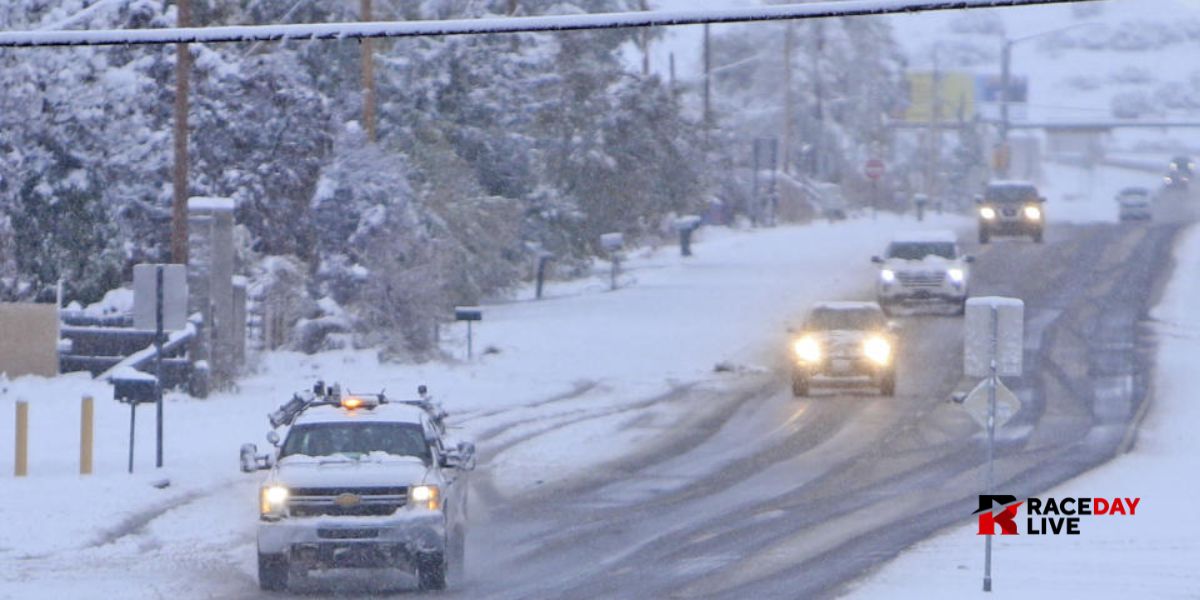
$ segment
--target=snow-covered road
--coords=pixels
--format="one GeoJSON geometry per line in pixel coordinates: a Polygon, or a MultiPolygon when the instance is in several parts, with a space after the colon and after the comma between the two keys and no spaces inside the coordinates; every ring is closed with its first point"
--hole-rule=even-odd
{"type": "MultiPolygon", "coordinates": [[[[235,473],[235,448],[265,431],[262,415],[291,391],[318,376],[351,378],[367,389],[428,382],[448,405],[466,435],[478,439],[483,461],[474,478],[467,578],[446,595],[452,597],[660,597],[666,594],[787,597],[834,594],[846,582],[971,511],[983,456],[978,427],[947,397],[960,388],[961,324],[955,317],[905,318],[897,399],[840,390],[797,401],[787,393],[783,326],[816,300],[865,296],[874,269],[868,261],[894,229],[914,224],[885,219],[711,235],[689,262],[664,249],[634,258],[625,289],[608,293],[598,281],[555,286],[552,299],[490,306],[476,342],[500,351],[471,363],[399,367],[379,364],[366,352],[345,352],[316,357],[274,355],[238,391],[203,401],[174,400],[168,407],[170,489],[158,490],[122,474],[126,412],[101,403],[98,475],[89,480],[70,475],[69,433],[39,420],[33,478],[2,481],[0,559],[16,567],[0,573],[0,597],[260,597],[253,574],[256,477],[235,473]],[[32,502],[55,520],[21,518],[32,502]],[[734,366],[730,372],[712,372],[718,361],[734,366]]],[[[1112,407],[1100,412],[1089,375],[1109,363],[1092,361],[1093,346],[1134,347],[1138,321],[1163,275],[1174,228],[1097,224],[1052,224],[1045,246],[1003,241],[980,251],[975,293],[1017,295],[1029,305],[1029,375],[1013,385],[1028,405],[1002,442],[1000,474],[1020,489],[1041,490],[1109,457],[1123,437],[1140,396],[1136,385],[1112,407]],[[1112,314],[1128,315],[1123,328],[1099,326],[1112,314]]],[[[0,399],[7,414],[15,397],[38,398],[33,414],[69,413],[92,382],[68,377],[58,383],[27,379],[6,383],[0,399]]],[[[309,589],[357,594],[406,580],[368,581],[337,576],[309,583],[309,589]]],[[[969,221],[948,219],[939,226],[969,227],[969,221]]]]}

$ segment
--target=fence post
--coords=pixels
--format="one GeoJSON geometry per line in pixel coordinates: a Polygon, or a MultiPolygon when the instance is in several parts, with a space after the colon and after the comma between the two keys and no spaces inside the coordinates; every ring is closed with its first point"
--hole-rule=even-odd
{"type": "Polygon", "coordinates": [[[93,396],[87,395],[82,397],[80,429],[80,475],[91,475],[93,468],[93,441],[94,405],[93,396]]]}
{"type": "Polygon", "coordinates": [[[14,477],[23,477],[27,475],[28,459],[27,453],[28,445],[28,405],[26,401],[21,400],[16,402],[16,433],[15,450],[14,473],[14,477]]]}

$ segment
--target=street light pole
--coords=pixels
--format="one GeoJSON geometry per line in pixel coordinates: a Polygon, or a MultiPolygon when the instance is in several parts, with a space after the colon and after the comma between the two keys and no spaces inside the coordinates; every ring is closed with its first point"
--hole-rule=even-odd
{"type": "Polygon", "coordinates": [[[1003,47],[1001,65],[1000,115],[1000,123],[999,138],[1001,157],[997,164],[1000,177],[1007,177],[1008,173],[1009,159],[1008,141],[1010,127],[1009,112],[1009,95],[1011,71],[1011,52],[1014,41],[1006,40],[1003,47]]]}

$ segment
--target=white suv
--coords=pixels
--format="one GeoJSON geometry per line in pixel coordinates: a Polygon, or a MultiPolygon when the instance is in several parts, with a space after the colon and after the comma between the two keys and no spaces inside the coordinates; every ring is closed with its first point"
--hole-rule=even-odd
{"type": "Polygon", "coordinates": [[[881,307],[890,314],[891,309],[899,306],[932,305],[950,305],[958,315],[963,313],[969,292],[970,271],[969,265],[974,262],[974,257],[962,254],[954,232],[938,230],[913,232],[897,235],[889,245],[883,257],[876,256],[871,259],[880,266],[876,281],[877,300],[881,307]]]}
{"type": "Polygon", "coordinates": [[[273,427],[287,429],[282,438],[273,430],[267,435],[275,451],[261,456],[251,443],[241,449],[242,471],[270,470],[259,492],[258,579],[263,590],[286,590],[291,578],[302,577],[312,570],[361,567],[401,569],[415,575],[420,589],[444,589],[450,563],[460,570],[465,548],[467,489],[466,473],[474,466],[474,445],[465,442],[448,449],[443,443],[445,413],[425,397],[414,401],[390,401],[382,395],[341,394],[339,389],[318,384],[313,391],[298,395],[269,416],[273,427]]]}

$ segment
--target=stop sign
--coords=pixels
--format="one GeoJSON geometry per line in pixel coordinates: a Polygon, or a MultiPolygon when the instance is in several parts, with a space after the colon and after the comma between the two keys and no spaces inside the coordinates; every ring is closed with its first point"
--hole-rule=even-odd
{"type": "Polygon", "coordinates": [[[870,179],[877,180],[882,177],[886,170],[885,164],[882,160],[875,158],[866,161],[864,165],[864,175],[870,179]]]}

